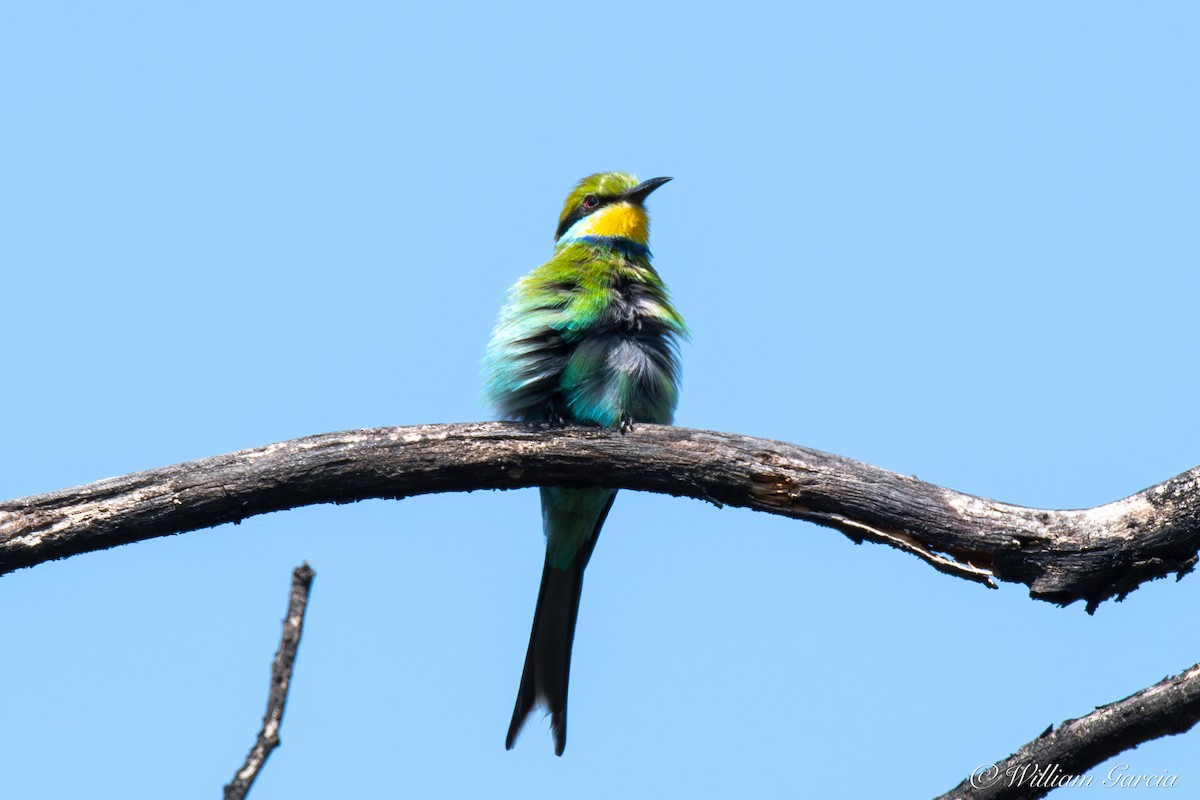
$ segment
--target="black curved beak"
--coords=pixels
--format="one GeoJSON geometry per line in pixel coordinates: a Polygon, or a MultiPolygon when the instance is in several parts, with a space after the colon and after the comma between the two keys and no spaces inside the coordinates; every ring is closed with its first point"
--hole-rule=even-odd
{"type": "Polygon", "coordinates": [[[640,205],[644,202],[645,198],[655,190],[674,178],[668,177],[657,177],[642,182],[626,193],[625,197],[628,201],[636,203],[640,205]]]}

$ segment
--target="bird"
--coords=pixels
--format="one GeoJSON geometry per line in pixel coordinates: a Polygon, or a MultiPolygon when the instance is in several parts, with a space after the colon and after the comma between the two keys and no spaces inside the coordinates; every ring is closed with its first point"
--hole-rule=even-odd
{"type": "MultiPolygon", "coordinates": [[[[679,345],[691,336],[651,260],[646,197],[673,178],[659,177],[640,182],[629,172],[600,172],[581,179],[567,196],[557,223],[553,256],[511,286],[484,357],[485,395],[505,419],[556,425],[579,424],[630,432],[636,423],[671,424],[677,406],[681,371],[679,345]]],[[[617,489],[546,486],[539,488],[546,555],[523,672],[505,745],[510,751],[531,712],[540,704],[549,712],[556,756],[565,752],[569,671],[584,574],[617,489]]]]}

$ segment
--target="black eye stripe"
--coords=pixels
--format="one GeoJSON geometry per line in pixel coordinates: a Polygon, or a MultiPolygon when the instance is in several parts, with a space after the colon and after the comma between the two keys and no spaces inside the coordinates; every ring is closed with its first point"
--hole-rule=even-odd
{"type": "Polygon", "coordinates": [[[583,202],[570,214],[561,221],[555,235],[555,240],[559,239],[570,227],[581,219],[608,205],[623,200],[623,195],[604,196],[600,195],[590,195],[586,197],[594,197],[597,201],[595,207],[585,208],[583,202]]]}

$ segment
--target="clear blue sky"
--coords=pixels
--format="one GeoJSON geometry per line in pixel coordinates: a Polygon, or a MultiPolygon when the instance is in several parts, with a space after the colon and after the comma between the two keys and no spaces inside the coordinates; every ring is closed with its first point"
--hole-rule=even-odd
{"type": "MultiPolygon", "coordinates": [[[[655,260],[696,335],[687,348],[679,424],[759,435],[828,450],[968,492],[1029,505],[1076,508],[1114,500],[1200,463],[1196,412],[1200,220],[1200,10],[1192,3],[1129,3],[433,4],[66,4],[10,3],[0,16],[0,259],[1,265],[0,496],[15,497],[298,436],[347,428],[485,419],[478,364],[507,285],[548,256],[561,198],[578,177],[604,168],[677,178],[651,199],[655,260]]],[[[545,723],[534,723],[509,754],[502,747],[522,665],[543,557],[536,492],[484,492],[301,510],[45,565],[0,578],[0,795],[38,798],[215,797],[251,744],[261,716],[291,568],[307,558],[318,571],[282,740],[252,797],[923,797],[939,793],[1042,731],[1200,661],[1194,621],[1200,577],[1151,585],[1093,615],[1031,601],[1021,585],[991,591],[942,575],[910,556],[802,523],[681,499],[622,492],[589,569],[575,651],[567,756],[555,759],[545,723]]],[[[1199,734],[1154,742],[1122,757],[1138,772],[1182,774],[1170,798],[1200,798],[1199,734]]]]}

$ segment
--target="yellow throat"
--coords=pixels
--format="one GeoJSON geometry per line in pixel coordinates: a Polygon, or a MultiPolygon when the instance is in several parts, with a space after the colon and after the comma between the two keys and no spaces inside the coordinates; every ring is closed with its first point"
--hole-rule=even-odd
{"type": "Polygon", "coordinates": [[[626,202],[617,202],[603,207],[575,223],[564,235],[563,239],[575,239],[587,236],[618,237],[629,239],[645,246],[648,242],[649,219],[646,211],[641,206],[626,202]]]}

